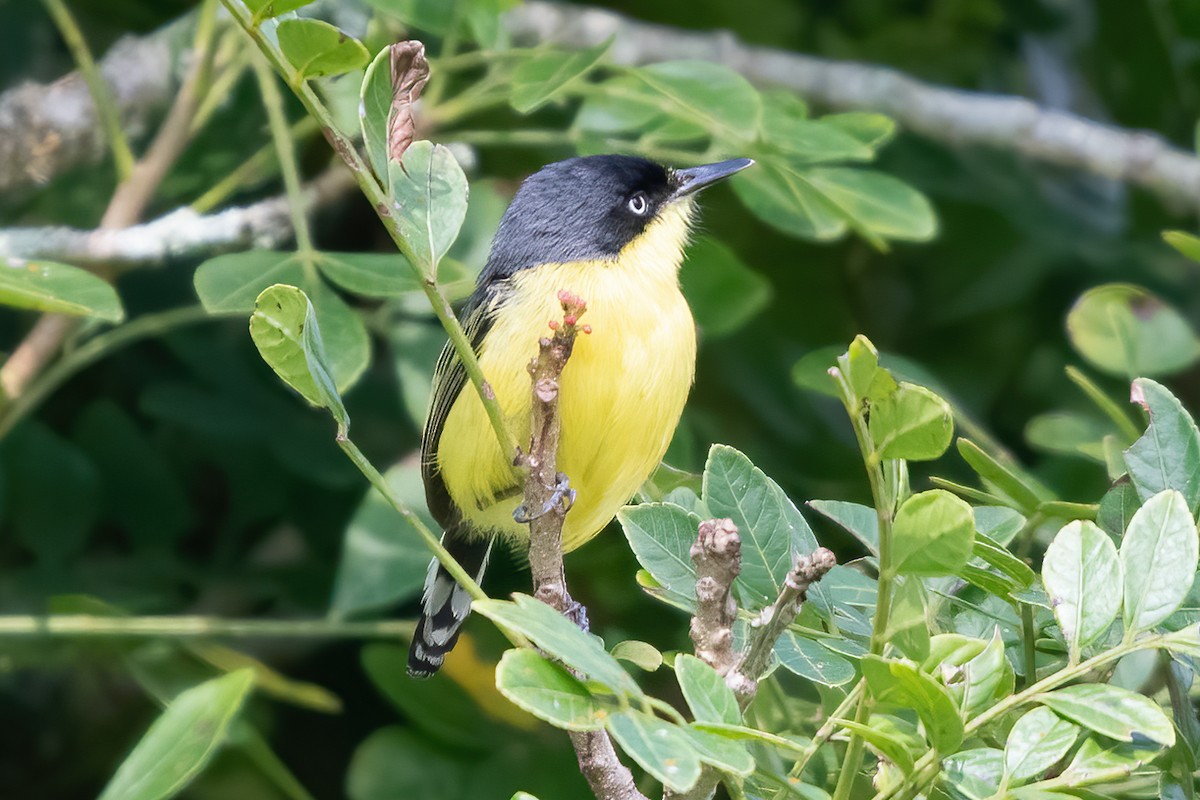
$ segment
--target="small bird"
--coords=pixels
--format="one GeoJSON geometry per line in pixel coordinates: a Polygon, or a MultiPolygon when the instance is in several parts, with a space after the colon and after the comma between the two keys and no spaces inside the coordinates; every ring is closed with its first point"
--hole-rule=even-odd
{"type": "MultiPolygon", "coordinates": [[[[754,164],[748,158],[684,169],[672,169],[645,159],[618,154],[572,158],[546,166],[523,182],[501,221],[487,263],[460,316],[505,420],[519,443],[530,440],[531,388],[528,368],[549,320],[562,315],[558,292],[568,290],[585,301],[591,334],[579,337],[559,381],[560,438],[556,464],[577,494],[563,527],[564,552],[580,547],[604,528],[659,464],[672,438],[694,378],[696,349],[695,322],[680,289],[678,274],[693,217],[695,193],[754,164]]],[[[422,473],[430,512],[444,529],[443,544],[469,574],[481,578],[496,538],[528,539],[528,526],[515,518],[524,488],[509,453],[502,452],[480,399],[449,343],[437,362],[430,410],[422,441],[422,473]]],[[[416,678],[434,675],[455,643],[471,607],[469,594],[434,559],[426,577],[420,618],[409,650],[408,673],[416,678]]]]}

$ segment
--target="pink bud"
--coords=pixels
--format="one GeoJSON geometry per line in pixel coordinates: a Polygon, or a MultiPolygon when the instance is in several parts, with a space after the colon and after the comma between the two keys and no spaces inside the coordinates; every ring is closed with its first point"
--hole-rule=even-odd
{"type": "Polygon", "coordinates": [[[560,324],[555,320],[551,319],[548,323],[551,330],[557,330],[560,324]]]}
{"type": "Polygon", "coordinates": [[[577,317],[573,314],[566,314],[563,321],[566,325],[571,326],[575,325],[577,321],[577,317]]]}
{"type": "Polygon", "coordinates": [[[585,334],[592,334],[592,327],[586,324],[581,327],[582,332],[585,334]]]}

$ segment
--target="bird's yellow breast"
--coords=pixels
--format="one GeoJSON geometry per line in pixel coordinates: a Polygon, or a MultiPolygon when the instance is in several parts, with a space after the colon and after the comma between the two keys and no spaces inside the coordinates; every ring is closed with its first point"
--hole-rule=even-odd
{"type": "MultiPolygon", "coordinates": [[[[592,333],[579,335],[560,382],[561,434],[557,465],[578,493],[564,526],[564,548],[573,550],[598,533],[638,489],[662,459],[676,427],[693,380],[696,350],[694,321],[678,286],[678,269],[687,235],[689,207],[669,207],[613,260],[542,265],[520,271],[511,278],[511,290],[480,347],[480,365],[518,442],[529,442],[531,385],[527,366],[537,351],[537,340],[548,333],[548,321],[562,319],[557,293],[566,288],[583,298],[588,309],[581,322],[590,325],[592,333]]],[[[512,521],[512,511],[520,501],[521,488],[499,447],[477,394],[468,386],[459,394],[446,419],[438,450],[438,465],[449,494],[466,519],[479,529],[526,537],[529,529],[512,521]]]]}

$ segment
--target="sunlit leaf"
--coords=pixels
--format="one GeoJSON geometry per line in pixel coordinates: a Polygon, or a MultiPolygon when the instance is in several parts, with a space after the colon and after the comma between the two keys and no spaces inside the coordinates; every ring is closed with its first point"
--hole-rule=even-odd
{"type": "Polygon", "coordinates": [[[1078,739],[1081,728],[1061,718],[1048,708],[1040,707],[1031,710],[1022,716],[1010,731],[1005,745],[1004,760],[1005,773],[1013,780],[1022,781],[1039,776],[1062,759],[1078,739]]]}
{"type": "Polygon", "coordinates": [[[1111,539],[1093,523],[1086,521],[1073,521],[1062,528],[1047,549],[1042,568],[1043,581],[1064,636],[1076,654],[1106,631],[1120,610],[1122,598],[1120,587],[1122,583],[1121,565],[1111,539]]]}
{"type": "Polygon", "coordinates": [[[365,67],[369,60],[369,53],[361,42],[326,22],[307,18],[289,18],[281,21],[276,29],[280,48],[288,60],[296,70],[298,78],[303,80],[324,76],[341,74],[365,67]]]}
{"type": "Polygon", "coordinates": [[[949,446],[953,433],[952,412],[948,403],[930,390],[910,383],[901,383],[896,391],[889,393],[872,405],[869,423],[869,429],[879,455],[885,458],[900,458],[910,460],[931,460],[940,457],[949,446]]]}
{"type": "Polygon", "coordinates": [[[739,140],[751,140],[756,132],[761,112],[761,103],[758,93],[750,83],[736,71],[712,61],[687,60],[662,62],[637,69],[635,74],[647,85],[669,101],[678,112],[702,124],[708,129],[724,138],[739,140]]]}
{"type": "Polygon", "coordinates": [[[624,751],[646,771],[666,786],[676,791],[685,791],[694,785],[700,774],[700,758],[686,734],[677,726],[646,713],[630,709],[611,714],[607,722],[608,730],[624,751]]]}
{"type": "Polygon", "coordinates": [[[897,513],[893,529],[893,562],[895,571],[901,574],[931,576],[955,574],[966,562],[972,552],[975,532],[974,520],[969,504],[944,490],[931,490],[913,495],[904,502],[897,513]]]}
{"type": "Polygon", "coordinates": [[[1148,412],[1151,421],[1144,434],[1124,452],[1124,461],[1138,494],[1144,501],[1166,489],[1173,489],[1182,493],[1189,509],[1195,514],[1200,505],[1200,434],[1191,416],[1174,395],[1159,383],[1146,378],[1139,378],[1133,382],[1131,397],[1148,412]]]}
{"type": "Polygon", "coordinates": [[[721,676],[710,666],[699,659],[688,654],[681,654],[675,659],[674,668],[683,696],[697,721],[740,725],[742,717],[736,698],[721,676]]]}
{"type": "Polygon", "coordinates": [[[49,261],[0,257],[0,304],[19,308],[81,316],[93,317],[111,322],[120,322],[124,317],[124,310],[117,294],[112,285],[90,272],[65,264],[49,261]]]}
{"type": "Polygon", "coordinates": [[[1187,321],[1179,312],[1145,289],[1127,284],[1108,284],[1086,291],[1073,306],[1067,318],[1067,328],[1072,343],[1078,352],[1097,368],[1119,377],[1156,376],[1174,373],[1193,363],[1200,355],[1200,343],[1187,321]]]}
{"type": "Polygon", "coordinates": [[[963,725],[956,706],[946,689],[931,678],[906,661],[888,660],[870,654],[862,660],[862,670],[871,694],[880,702],[912,708],[922,720],[931,744],[940,753],[953,753],[961,745],[963,738],[963,725]]]}
{"type": "Polygon", "coordinates": [[[937,218],[927,198],[908,184],[890,175],[875,171],[841,167],[816,167],[806,172],[806,178],[813,187],[827,198],[831,204],[845,213],[852,226],[864,233],[886,239],[913,241],[926,241],[933,238],[937,231],[937,218]]]}
{"type": "Polygon", "coordinates": [[[1183,495],[1173,490],[1165,490],[1146,501],[1134,514],[1122,542],[1120,556],[1124,585],[1124,619],[1128,631],[1144,630],[1155,626],[1175,611],[1189,592],[1196,574],[1200,542],[1195,521],[1183,495]]]}
{"type": "Polygon", "coordinates": [[[454,242],[465,219],[468,195],[467,181],[461,167],[447,148],[427,141],[417,141],[405,151],[402,161],[388,160],[389,193],[395,222],[415,255],[422,274],[432,275],[438,263],[454,242]]]}
{"type": "Polygon", "coordinates": [[[827,686],[838,686],[846,684],[855,677],[854,665],[846,659],[832,652],[814,640],[802,637],[786,629],[777,640],[774,651],[781,665],[788,670],[815,683],[827,686]]]}
{"type": "Polygon", "coordinates": [[[1080,684],[1037,695],[1033,699],[1047,706],[1060,715],[1105,736],[1124,742],[1133,742],[1135,738],[1151,740],[1165,746],[1171,746],[1175,740],[1175,730],[1170,720],[1156,703],[1144,696],[1116,686],[1105,684],[1080,684]]]}

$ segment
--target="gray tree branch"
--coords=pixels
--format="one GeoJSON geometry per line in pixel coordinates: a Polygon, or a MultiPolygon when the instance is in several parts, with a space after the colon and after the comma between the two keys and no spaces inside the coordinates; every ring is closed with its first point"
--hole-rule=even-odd
{"type": "Polygon", "coordinates": [[[1015,152],[1027,158],[1125,181],[1148,190],[1176,211],[1200,211],[1200,159],[1152,133],[1125,130],[1065,112],[1047,109],[1021,97],[960,91],[930,85],[892,69],[860,63],[834,61],[772,48],[746,45],[729,32],[696,32],[640,22],[606,10],[533,0],[509,12],[505,24],[515,40],[524,44],[551,42],[572,48],[591,46],[616,36],[610,55],[616,63],[634,65],[672,59],[695,58],[723,63],[756,83],[787,87],[813,103],[833,109],[884,112],[910,131],[949,146],[988,146],[1015,152]]]}
{"type": "MultiPolygon", "coordinates": [[[[177,258],[196,258],[235,250],[278,247],[291,239],[293,233],[287,198],[281,195],[241,207],[235,207],[205,216],[185,207],[150,222],[125,228],[85,230],[55,226],[0,229],[0,257],[32,259],[44,258],[80,265],[109,264],[118,267],[157,266],[177,258]]],[[[308,185],[305,194],[311,209],[342,195],[354,185],[345,170],[333,168],[308,185]]]]}

